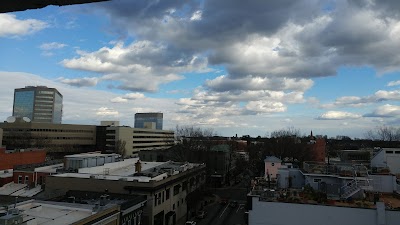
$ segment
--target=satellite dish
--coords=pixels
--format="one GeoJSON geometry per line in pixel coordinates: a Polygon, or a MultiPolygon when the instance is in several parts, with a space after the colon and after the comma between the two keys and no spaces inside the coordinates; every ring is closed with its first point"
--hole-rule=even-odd
{"type": "Polygon", "coordinates": [[[29,122],[27,123],[31,122],[31,118],[30,120],[28,117],[24,117],[21,119],[25,122],[29,122]]]}
{"type": "Polygon", "coordinates": [[[6,119],[7,123],[14,123],[16,121],[16,117],[12,116],[10,116],[6,119]]]}

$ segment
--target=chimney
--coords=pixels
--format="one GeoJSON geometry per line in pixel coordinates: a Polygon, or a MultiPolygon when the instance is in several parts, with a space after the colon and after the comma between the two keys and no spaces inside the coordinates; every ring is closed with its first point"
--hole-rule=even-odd
{"type": "Polygon", "coordinates": [[[142,168],[141,167],[141,163],[139,159],[135,164],[135,172],[140,173],[142,168]]]}

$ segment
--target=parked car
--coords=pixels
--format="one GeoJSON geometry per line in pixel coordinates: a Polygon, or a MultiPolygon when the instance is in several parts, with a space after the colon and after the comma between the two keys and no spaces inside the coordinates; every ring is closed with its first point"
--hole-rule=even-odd
{"type": "Polygon", "coordinates": [[[230,202],[229,206],[233,208],[237,207],[238,206],[238,202],[237,201],[234,201],[230,202]]]}
{"type": "Polygon", "coordinates": [[[196,222],[194,221],[188,221],[184,224],[187,225],[196,225],[196,222]]]}
{"type": "Polygon", "coordinates": [[[196,218],[201,219],[205,218],[207,214],[207,211],[198,211],[196,217],[196,218]]]}

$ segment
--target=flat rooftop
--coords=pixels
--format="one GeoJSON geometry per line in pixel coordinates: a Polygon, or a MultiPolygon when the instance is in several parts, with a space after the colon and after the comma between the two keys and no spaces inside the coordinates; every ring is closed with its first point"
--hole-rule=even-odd
{"type": "Polygon", "coordinates": [[[93,205],[68,203],[53,202],[49,202],[33,200],[29,200],[29,201],[18,203],[17,207],[22,215],[24,221],[30,221],[35,224],[52,225],[60,225],[71,224],[88,217],[93,214],[93,205]]]}
{"type": "Polygon", "coordinates": [[[101,166],[84,168],[80,168],[77,173],[65,173],[53,175],[53,176],[62,177],[89,178],[111,180],[118,180],[123,179],[127,181],[149,182],[153,180],[157,181],[161,180],[165,178],[169,175],[174,175],[193,168],[198,166],[202,164],[187,163],[171,162],[172,161],[164,162],[147,162],[141,161],[141,172],[137,173],[135,165],[139,160],[139,158],[130,158],[122,161],[107,163],[101,166]]]}
{"type": "MultiPolygon", "coordinates": [[[[254,196],[260,196],[260,201],[279,202],[296,203],[303,204],[326,205],[358,208],[376,208],[376,205],[374,203],[374,193],[368,192],[365,199],[337,200],[332,199],[320,200],[315,200],[315,197],[311,195],[303,190],[299,189],[270,190],[261,188],[261,190],[252,190],[249,195],[254,196]]],[[[384,202],[386,209],[396,210],[400,210],[400,197],[393,194],[383,193],[379,193],[379,202],[384,202]]]]}

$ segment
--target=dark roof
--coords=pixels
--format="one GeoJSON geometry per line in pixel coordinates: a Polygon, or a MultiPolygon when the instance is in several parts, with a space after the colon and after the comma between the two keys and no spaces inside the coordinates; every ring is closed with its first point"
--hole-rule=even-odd
{"type": "Polygon", "coordinates": [[[264,161],[265,162],[274,162],[281,163],[282,161],[282,160],[274,156],[267,156],[264,161]]]}

